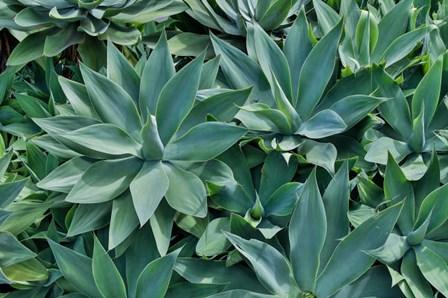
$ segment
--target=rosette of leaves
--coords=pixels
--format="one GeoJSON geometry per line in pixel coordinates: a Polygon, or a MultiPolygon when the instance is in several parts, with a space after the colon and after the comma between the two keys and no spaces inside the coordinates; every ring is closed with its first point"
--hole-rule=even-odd
{"type": "MultiPolygon", "coordinates": [[[[234,88],[241,88],[248,85],[254,86],[251,100],[244,105],[236,116],[252,133],[252,137],[262,139],[261,146],[267,150],[291,151],[295,149],[311,163],[322,166],[332,173],[337,154],[335,146],[324,140],[351,129],[379,105],[388,99],[382,98],[359,92],[361,88],[353,88],[350,79],[337,81],[338,89],[355,91],[346,96],[339,94],[333,97],[331,87],[335,82],[337,70],[336,55],[342,31],[342,22],[340,22],[314,46],[308,35],[308,23],[303,9],[299,14],[287,37],[282,50],[258,25],[249,27],[247,47],[247,55],[212,35],[212,40],[216,54],[221,54],[221,66],[229,85],[234,88]]],[[[376,88],[372,86],[373,80],[366,79],[362,87],[368,86],[372,91],[376,88]]],[[[368,74],[362,78],[369,78],[368,74]]]]}
{"type": "MultiPolygon", "coordinates": [[[[149,0],[126,0],[68,1],[64,0],[50,1],[7,0],[3,2],[9,5],[7,9],[15,13],[14,20],[15,25],[12,29],[24,31],[27,35],[13,51],[8,61],[9,65],[18,65],[23,64],[43,56],[51,57],[60,54],[63,50],[72,45],[85,43],[84,47],[95,44],[89,48],[81,49],[85,51],[92,50],[98,45],[93,41],[88,41],[92,37],[102,39],[109,39],[118,44],[125,45],[136,44],[141,38],[141,34],[136,25],[145,23],[183,11],[187,8],[183,2],[178,0],[157,1],[149,0]]],[[[6,22],[10,16],[6,14],[6,22]]]]}
{"type": "MultiPolygon", "coordinates": [[[[239,140],[246,132],[245,128],[219,121],[218,119],[230,121],[237,110],[233,105],[235,101],[245,101],[250,90],[243,90],[219,94],[195,104],[197,90],[215,79],[211,75],[218,64],[214,62],[203,65],[204,55],[200,56],[176,73],[164,35],[142,69],[140,76],[110,42],[108,49],[108,62],[107,77],[95,72],[83,65],[81,69],[84,84],[60,78],[61,85],[74,110],[71,114],[47,118],[34,118],[35,122],[56,142],[38,144],[50,151],[70,153],[76,156],[62,165],[38,183],[40,188],[68,193],[66,201],[79,204],[81,209],[79,216],[92,215],[101,210],[102,214],[111,212],[109,248],[113,248],[124,240],[139,224],[143,225],[155,214],[164,196],[170,207],[181,213],[204,218],[207,214],[206,188],[200,178],[185,169],[192,163],[208,161],[219,155],[239,140]],[[213,114],[209,119],[214,121],[204,122],[208,114],[213,114]]],[[[69,235],[92,230],[96,226],[78,227],[84,222],[73,220],[69,235]]]]}
{"type": "MultiPolygon", "coordinates": [[[[411,180],[418,180],[425,174],[433,149],[439,154],[440,164],[446,164],[446,153],[448,148],[444,137],[448,124],[446,120],[448,111],[443,97],[446,91],[442,91],[442,82],[445,76],[446,68],[444,64],[448,56],[446,53],[438,58],[415,88],[409,92],[409,101],[398,84],[389,77],[383,82],[389,82],[379,86],[378,92],[385,96],[393,96],[394,109],[380,110],[381,114],[388,124],[369,131],[366,136],[367,153],[364,159],[384,166],[387,162],[388,151],[400,165],[407,178],[411,180]]],[[[441,176],[442,181],[446,181],[446,173],[441,176]]]]}
{"type": "MultiPolygon", "coordinates": [[[[286,161],[280,152],[273,151],[266,155],[261,151],[247,144],[243,150],[235,146],[203,166],[189,169],[207,181],[212,201],[209,207],[216,210],[209,217],[207,226],[197,233],[199,224],[195,225],[190,229],[184,225],[179,225],[184,229],[200,238],[196,248],[196,254],[211,257],[224,253],[230,245],[220,230],[228,231],[231,220],[226,214],[230,212],[245,221],[264,238],[271,239],[280,231],[286,227],[302,187],[302,183],[291,181],[295,178],[298,165],[297,159],[293,157],[286,161]]],[[[181,223],[186,218],[176,218],[176,222],[181,223]]]]}
{"type": "MultiPolygon", "coordinates": [[[[375,258],[363,252],[385,243],[400,214],[401,204],[390,207],[376,214],[350,232],[347,214],[349,209],[350,187],[348,173],[348,164],[344,163],[328,185],[322,196],[317,185],[316,169],[314,169],[300,192],[289,224],[288,233],[282,235],[288,240],[278,237],[268,241],[255,229],[239,215],[231,214],[229,227],[215,232],[225,234],[228,245],[232,245],[236,250],[228,255],[226,262],[230,269],[243,260],[250,264],[260,283],[257,287],[240,286],[239,290],[249,296],[258,293],[268,293],[275,296],[310,297],[346,297],[356,293],[356,297],[374,296],[379,297],[401,297],[398,287],[390,288],[391,279],[383,277],[387,270],[384,266],[372,266],[375,262],[375,258]],[[379,282],[374,288],[365,284],[369,280],[375,280],[379,282]]],[[[176,272],[190,282],[199,281],[205,284],[214,282],[206,278],[210,272],[198,269],[209,263],[212,268],[225,261],[210,261],[192,258],[179,258],[175,266],[176,272]]],[[[234,284],[233,280],[226,274],[223,268],[220,282],[234,284]]]]}
{"type": "Polygon", "coordinates": [[[364,206],[356,211],[352,211],[350,217],[355,220],[358,224],[367,218],[377,206],[378,201],[368,200],[375,196],[389,205],[399,202],[403,202],[403,208],[397,222],[397,226],[387,238],[387,240],[383,245],[371,250],[366,250],[366,253],[374,257],[387,266],[395,284],[399,286],[406,297],[429,297],[434,295],[434,289],[445,296],[448,294],[445,281],[448,277],[448,256],[447,251],[448,245],[446,241],[448,224],[446,196],[448,189],[445,185],[440,187],[440,166],[435,152],[430,161],[428,169],[423,177],[417,181],[409,181],[392,156],[389,155],[384,178],[384,192],[370,180],[362,179],[358,181],[358,185],[364,206]],[[360,216],[363,212],[367,216],[360,216]]]}

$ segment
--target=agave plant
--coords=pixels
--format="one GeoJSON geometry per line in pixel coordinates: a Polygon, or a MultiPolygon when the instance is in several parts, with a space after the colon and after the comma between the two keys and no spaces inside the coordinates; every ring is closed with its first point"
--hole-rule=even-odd
{"type": "MultiPolygon", "coordinates": [[[[139,30],[135,25],[142,24],[183,11],[188,7],[181,1],[175,0],[162,1],[140,0],[74,1],[59,0],[55,1],[40,1],[6,0],[7,8],[11,13],[5,13],[1,20],[6,23],[13,14],[15,25],[13,29],[25,32],[27,35],[12,53],[8,61],[9,65],[18,65],[23,64],[43,56],[51,57],[59,54],[69,46],[86,42],[86,47],[93,42],[88,42],[89,38],[109,39],[116,43],[124,45],[134,44],[140,40],[141,34],[139,30]]],[[[80,50],[83,51],[94,50],[94,47],[80,50]]]]}
{"type": "MultiPolygon", "coordinates": [[[[127,232],[119,236],[111,237],[115,233],[111,227],[109,248],[114,248],[139,224],[144,225],[154,213],[164,196],[172,208],[182,213],[199,217],[207,216],[206,188],[198,177],[184,169],[189,163],[207,161],[217,156],[235,143],[246,133],[246,129],[235,125],[217,121],[204,122],[207,113],[212,113],[216,119],[232,119],[234,114],[226,109],[221,109],[220,104],[230,97],[234,100],[248,95],[248,90],[240,91],[239,97],[232,92],[226,96],[218,95],[195,105],[196,93],[201,82],[202,68],[203,54],[175,74],[164,35],[145,65],[141,78],[111,43],[108,48],[108,78],[81,65],[81,72],[85,85],[60,77],[60,83],[75,112],[71,115],[32,119],[64,148],[79,155],[62,165],[38,183],[40,188],[69,193],[65,201],[81,204],[94,204],[90,210],[103,209],[112,201],[112,226],[127,212],[127,232]],[[218,113],[213,113],[209,106],[214,106],[218,113]]],[[[210,81],[207,72],[205,78],[210,81]]]]}
{"type": "MultiPolygon", "coordinates": [[[[297,194],[302,190],[302,183],[290,181],[295,177],[298,163],[296,159],[292,157],[287,163],[280,153],[273,151],[266,156],[263,166],[258,168],[254,165],[249,165],[249,160],[259,159],[263,163],[263,153],[254,148],[246,149],[247,157],[238,147],[233,147],[215,160],[208,162],[205,166],[196,168],[191,170],[207,181],[209,188],[214,191],[210,193],[213,203],[210,207],[220,211],[232,212],[242,217],[262,234],[266,239],[270,239],[286,226],[297,199],[297,194]]],[[[204,231],[199,234],[200,239],[196,249],[198,255],[203,255],[211,257],[225,252],[229,245],[220,229],[229,230],[229,217],[222,217],[218,216],[210,222],[204,231]]]]}
{"type": "MultiPolygon", "coordinates": [[[[371,256],[388,266],[389,272],[406,297],[427,297],[434,296],[432,286],[443,295],[447,294],[446,284],[442,281],[446,279],[447,265],[446,243],[447,223],[446,204],[444,198],[447,190],[445,186],[440,186],[440,168],[437,156],[434,151],[426,174],[417,181],[409,181],[392,156],[389,155],[384,178],[384,194],[378,194],[384,199],[386,204],[394,204],[399,201],[403,202],[403,208],[396,227],[388,237],[385,244],[375,249],[366,251],[371,256]]],[[[377,187],[371,182],[364,180],[360,186],[361,193],[368,193],[377,187]]],[[[371,211],[376,207],[374,203],[372,207],[358,208],[371,211]]]]}
{"type": "MultiPolygon", "coordinates": [[[[336,148],[331,144],[314,141],[337,135],[353,127],[379,105],[389,98],[382,98],[363,93],[358,93],[349,84],[349,79],[339,81],[338,89],[352,90],[355,92],[344,96],[333,97],[332,90],[326,92],[334,81],[333,76],[336,65],[335,60],[343,24],[339,23],[314,46],[308,38],[308,24],[303,9],[299,14],[285,42],[283,50],[257,25],[250,27],[248,38],[248,56],[212,35],[215,52],[221,55],[221,66],[230,86],[237,89],[250,84],[254,86],[252,101],[241,107],[241,111],[236,116],[247,128],[254,132],[253,137],[262,140],[261,145],[268,150],[290,151],[297,148],[299,154],[305,156],[309,162],[325,167],[331,174],[337,155],[336,148]]],[[[366,84],[371,90],[375,88],[367,74],[366,84]]]]}
{"type": "MultiPolygon", "coordinates": [[[[251,225],[240,217],[232,215],[230,219],[230,227],[222,231],[241,256],[237,262],[242,261],[241,257],[251,265],[261,285],[251,290],[242,286],[241,290],[259,293],[269,293],[276,296],[301,297],[344,297],[344,294],[353,293],[354,289],[360,289],[356,297],[374,296],[383,297],[401,297],[398,288],[390,289],[390,281],[384,280],[384,285],[375,287],[379,292],[364,286],[364,279],[379,277],[385,272],[384,267],[371,267],[376,259],[363,251],[383,245],[399,216],[401,205],[393,206],[375,215],[349,233],[349,224],[347,215],[350,189],[348,178],[348,166],[346,162],[339,170],[328,186],[322,198],[317,184],[315,168],[311,173],[300,194],[289,224],[289,248],[285,247],[286,254],[278,243],[269,244],[253,231],[251,225]]],[[[189,281],[204,280],[208,273],[195,269],[206,265],[208,261],[191,258],[179,258],[174,269],[183,277],[189,281]]],[[[224,275],[220,276],[227,282],[233,283],[230,277],[224,275]]],[[[229,254],[227,261],[236,259],[229,254]]],[[[214,267],[220,261],[212,261],[214,267]]]]}
{"type": "MultiPolygon", "coordinates": [[[[442,79],[444,68],[444,62],[447,58],[446,54],[440,56],[420,82],[415,90],[411,93],[412,97],[409,102],[398,84],[389,78],[389,86],[382,85],[379,91],[385,96],[395,96],[395,111],[380,111],[388,123],[379,130],[373,130],[369,137],[371,141],[367,146],[366,160],[384,165],[387,163],[387,155],[389,151],[396,161],[401,163],[401,167],[409,180],[418,180],[425,174],[433,148],[439,153],[439,158],[443,164],[445,159],[444,154],[447,150],[443,132],[447,127],[446,119],[447,109],[442,97],[445,95],[441,93],[442,79]]],[[[445,181],[445,174],[440,178],[445,181]]]]}

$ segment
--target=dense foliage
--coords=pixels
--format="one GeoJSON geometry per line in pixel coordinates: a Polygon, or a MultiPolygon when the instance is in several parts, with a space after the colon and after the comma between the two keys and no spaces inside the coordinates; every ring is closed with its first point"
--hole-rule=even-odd
{"type": "Polygon", "coordinates": [[[0,297],[131,297],[315,297],[319,298],[374,297],[448,297],[448,0],[412,0],[50,0],[0,0],[0,48],[2,72],[0,76],[0,297]]]}

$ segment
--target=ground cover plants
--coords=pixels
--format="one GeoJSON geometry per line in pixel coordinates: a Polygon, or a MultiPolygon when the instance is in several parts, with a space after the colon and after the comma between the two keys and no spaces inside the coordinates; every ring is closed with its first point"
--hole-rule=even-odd
{"type": "Polygon", "coordinates": [[[370,297],[448,297],[448,51],[448,2],[444,0],[341,0],[0,0],[0,297],[134,298],[161,297],[290,297],[323,298],[370,297]]]}

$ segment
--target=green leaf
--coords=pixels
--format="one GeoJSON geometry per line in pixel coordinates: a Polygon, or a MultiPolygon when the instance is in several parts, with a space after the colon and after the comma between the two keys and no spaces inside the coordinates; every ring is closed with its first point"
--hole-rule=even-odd
{"type": "Polygon", "coordinates": [[[126,191],[120,196],[113,200],[109,231],[109,236],[108,249],[110,250],[114,248],[124,241],[135,229],[138,226],[139,220],[133,206],[132,199],[130,192],[126,191]]]}
{"type": "Polygon", "coordinates": [[[27,161],[26,163],[27,167],[31,170],[31,175],[39,180],[44,178],[46,175],[46,162],[47,158],[45,154],[34,144],[30,141],[26,142],[26,157],[27,161]]]}
{"type": "Polygon", "coordinates": [[[425,246],[420,246],[415,248],[417,264],[422,273],[429,282],[442,294],[446,296],[448,295],[448,285],[445,280],[448,280],[448,266],[443,259],[438,255],[425,246]]]}
{"type": "Polygon", "coordinates": [[[141,228],[136,230],[136,232],[130,237],[130,246],[127,248],[124,256],[126,261],[126,283],[128,291],[128,296],[134,298],[137,284],[138,278],[145,267],[152,261],[159,257],[154,238],[152,234],[150,225],[146,225],[141,228]],[[145,250],[145,254],[141,252],[145,250]]]}
{"type": "Polygon", "coordinates": [[[379,105],[387,99],[383,98],[364,95],[353,95],[342,99],[332,105],[329,109],[336,112],[343,120],[347,127],[347,129],[352,127],[363,119],[379,105]]]}
{"type": "Polygon", "coordinates": [[[419,83],[416,89],[412,99],[412,115],[413,119],[417,118],[419,114],[423,112],[425,122],[427,127],[432,120],[438,105],[441,87],[442,74],[443,62],[441,59],[438,59],[419,83]]]}
{"type": "Polygon", "coordinates": [[[91,161],[85,158],[81,157],[75,157],[58,167],[43,179],[36,184],[40,188],[65,193],[69,193],[73,187],[79,180],[86,170],[92,165],[91,161]]]}
{"type": "Polygon", "coordinates": [[[7,278],[8,282],[11,281],[19,283],[28,282],[42,282],[47,280],[49,276],[49,273],[45,267],[36,259],[30,259],[25,261],[2,268],[3,275],[7,278]]]}
{"type": "Polygon", "coordinates": [[[9,166],[13,155],[13,154],[12,150],[11,152],[4,154],[3,152],[1,153],[2,155],[0,158],[0,179],[3,177],[9,166]]]}
{"type": "MultiPolygon", "coordinates": [[[[374,68],[373,75],[374,88],[377,88],[368,93],[375,91],[375,95],[385,97],[390,99],[382,103],[378,108],[382,116],[393,129],[400,134],[403,138],[407,139],[412,132],[412,123],[407,99],[397,82],[392,78],[385,71],[380,68],[374,68]]],[[[406,1],[402,1],[401,3],[406,3],[406,1]]],[[[372,80],[371,76],[370,80],[372,80]]]]}
{"type": "Polygon", "coordinates": [[[27,248],[27,247],[20,243],[18,239],[8,232],[0,232],[0,244],[2,252],[0,255],[0,266],[5,267],[25,261],[33,258],[37,256],[36,254],[27,248]]]}
{"type": "Polygon", "coordinates": [[[424,176],[420,180],[416,182],[414,189],[415,196],[416,202],[416,210],[420,210],[419,209],[423,201],[429,194],[440,186],[440,169],[438,157],[436,152],[434,151],[432,154],[430,162],[427,170],[424,176]]]}
{"type": "Polygon", "coordinates": [[[269,198],[278,188],[286,183],[291,181],[295,174],[297,169],[298,164],[296,159],[290,159],[288,163],[284,158],[281,153],[275,151],[271,151],[268,155],[263,166],[262,171],[262,175],[260,181],[260,185],[259,194],[262,205],[264,205],[269,198]]]}
{"type": "Polygon", "coordinates": [[[328,34],[331,30],[333,28],[337,25],[341,18],[340,17],[329,5],[320,0],[313,0],[313,5],[316,12],[317,17],[319,26],[323,35],[328,34]]]}
{"type": "Polygon", "coordinates": [[[432,211],[431,211],[428,216],[422,224],[418,227],[415,226],[413,230],[406,237],[407,242],[411,245],[416,246],[414,245],[419,245],[424,239],[427,233],[427,231],[432,215],[432,211]]]}
{"type": "Polygon", "coordinates": [[[257,59],[265,75],[268,79],[271,86],[275,85],[275,77],[288,99],[292,100],[292,93],[291,80],[288,62],[283,53],[278,46],[272,39],[258,24],[254,24],[254,42],[257,59]]]}
{"type": "Polygon", "coordinates": [[[46,104],[37,98],[30,96],[22,94],[15,94],[15,96],[20,105],[25,112],[28,117],[33,118],[46,118],[51,116],[48,112],[48,108],[46,104]]]}
{"type": "Polygon", "coordinates": [[[141,120],[136,107],[131,97],[117,84],[105,77],[91,70],[83,64],[81,64],[80,69],[88,93],[96,112],[103,121],[109,123],[114,124],[127,132],[137,140],[140,140],[140,131],[142,127],[141,120]]]}
{"type": "Polygon", "coordinates": [[[269,84],[260,67],[252,60],[242,52],[224,41],[211,34],[211,38],[216,55],[221,55],[221,68],[230,84],[234,89],[246,88],[249,86],[253,86],[253,96],[263,102],[272,102],[272,98],[270,92],[269,84]]]}
{"type": "Polygon", "coordinates": [[[279,110],[275,109],[271,109],[268,105],[259,103],[253,103],[255,104],[244,105],[235,117],[243,123],[248,129],[261,131],[276,132],[281,133],[286,135],[290,135],[294,133],[293,129],[287,118],[284,113],[279,110]]]}
{"type": "MultiPolygon", "coordinates": [[[[281,88],[274,74],[272,74],[272,91],[274,98],[275,106],[284,114],[291,126],[293,131],[294,130],[298,129],[301,123],[300,117],[291,104],[291,100],[287,98],[285,94],[281,88]]],[[[291,99],[291,94],[290,97],[291,99]]]]}
{"type": "Polygon", "coordinates": [[[290,253],[290,259],[295,278],[301,290],[311,292],[315,291],[317,276],[320,263],[320,256],[326,237],[327,224],[324,206],[317,183],[316,176],[316,170],[315,167],[304,185],[294,212],[293,212],[289,226],[289,239],[291,248],[290,253]]]}
{"type": "Polygon", "coordinates": [[[201,180],[197,176],[186,171],[170,163],[165,163],[164,161],[163,166],[168,177],[169,181],[169,187],[165,197],[170,206],[174,209],[185,214],[202,218],[207,215],[207,205],[205,188],[201,180]]]}
{"type": "Polygon", "coordinates": [[[45,42],[43,52],[44,55],[48,57],[52,57],[57,55],[66,49],[70,46],[75,44],[82,43],[84,39],[84,35],[77,31],[77,27],[74,23],[73,25],[69,25],[61,29],[57,32],[55,34],[49,35],[45,38],[45,42]]]}
{"type": "Polygon", "coordinates": [[[220,56],[217,56],[206,63],[204,64],[202,69],[200,82],[199,85],[199,90],[207,89],[211,89],[215,85],[215,81],[219,70],[220,60],[220,56]]]}
{"type": "Polygon", "coordinates": [[[112,206],[112,202],[109,201],[104,203],[94,204],[78,205],[73,215],[67,234],[68,238],[74,236],[95,230],[99,229],[109,224],[110,217],[112,206]]]}
{"type": "Polygon", "coordinates": [[[120,128],[112,124],[103,123],[105,124],[99,124],[93,125],[73,131],[62,134],[60,134],[60,138],[67,139],[72,143],[81,146],[80,150],[73,145],[69,147],[78,152],[83,152],[85,148],[104,153],[117,156],[130,154],[136,156],[141,156],[141,145],[126,132],[120,128]]]}
{"type": "Polygon", "coordinates": [[[111,200],[121,194],[125,191],[140,169],[143,161],[134,157],[122,159],[101,161],[97,162],[88,168],[67,196],[66,201],[76,203],[99,203],[111,200]],[[116,170],[120,168],[120,172],[116,170]]]}
{"type": "Polygon", "coordinates": [[[154,235],[155,240],[158,252],[162,256],[166,255],[170,246],[173,225],[176,212],[170,207],[166,201],[162,201],[159,205],[153,215],[150,219],[150,223],[152,231],[154,235]]]}
{"type": "Polygon", "coordinates": [[[291,74],[291,81],[293,93],[293,99],[297,99],[298,86],[299,78],[303,65],[313,46],[308,37],[308,24],[305,13],[304,9],[301,9],[288,34],[286,38],[283,50],[284,53],[288,62],[291,74]]]}
{"type": "Polygon", "coordinates": [[[53,137],[57,139],[58,135],[64,133],[79,129],[88,126],[101,123],[99,121],[92,118],[87,117],[83,116],[56,116],[58,117],[44,118],[36,118],[32,120],[45,131],[53,137]]]}
{"type": "Polygon", "coordinates": [[[12,182],[1,184],[0,185],[0,192],[2,195],[0,199],[0,208],[7,208],[17,197],[24,188],[26,184],[29,180],[29,178],[24,178],[26,179],[19,180],[12,182]]]}
{"type": "Polygon", "coordinates": [[[172,77],[161,90],[156,109],[156,116],[160,138],[163,144],[167,144],[168,142],[178,130],[182,122],[193,107],[196,95],[199,85],[200,75],[204,58],[204,53],[191,62],[172,77]]]}
{"type": "Polygon", "coordinates": [[[331,110],[324,110],[319,112],[313,116],[308,120],[302,124],[296,132],[298,134],[305,136],[309,138],[316,139],[324,138],[330,136],[340,133],[347,129],[347,126],[343,119],[335,112],[331,110]]]}
{"type": "Polygon", "coordinates": [[[142,153],[146,160],[161,160],[163,157],[163,149],[164,147],[158,133],[157,122],[154,116],[148,114],[148,119],[141,132],[141,137],[143,141],[142,149],[142,153]]]}
{"type": "Polygon", "coordinates": [[[144,269],[140,275],[137,282],[136,294],[135,297],[138,298],[154,297],[155,298],[163,298],[168,288],[171,277],[177,257],[182,249],[179,249],[165,256],[155,260],[148,264],[144,269]]]}
{"type": "Polygon", "coordinates": [[[445,199],[448,194],[448,185],[444,185],[431,192],[423,201],[419,212],[417,221],[416,226],[421,226],[432,211],[430,222],[428,228],[428,233],[436,229],[446,222],[448,218],[448,205],[445,199]]]}
{"type": "Polygon", "coordinates": [[[404,256],[402,260],[401,267],[401,273],[405,279],[408,285],[415,296],[416,297],[431,297],[434,295],[430,284],[425,278],[422,273],[417,264],[416,256],[414,250],[409,250],[404,256]]]}
{"type": "Polygon", "coordinates": [[[243,136],[246,134],[247,130],[243,128],[234,125],[217,122],[205,122],[194,127],[184,135],[168,143],[164,150],[163,157],[164,160],[204,161],[212,159],[226,150],[239,140],[243,136]]]}
{"type": "Polygon", "coordinates": [[[408,244],[406,236],[400,236],[396,234],[391,233],[388,237],[385,243],[381,246],[375,249],[367,251],[365,252],[367,253],[381,262],[388,265],[393,263],[401,259],[404,255],[410,248],[410,245],[408,244]]]}
{"type": "Polygon", "coordinates": [[[107,77],[113,81],[125,90],[130,96],[138,107],[139,94],[140,90],[140,78],[126,58],[123,55],[112,43],[113,42],[108,41],[107,48],[107,77]]]}
{"type": "Polygon", "coordinates": [[[208,115],[211,115],[220,121],[225,122],[231,122],[239,110],[238,106],[243,106],[247,100],[253,88],[244,88],[246,89],[234,90],[228,90],[224,92],[213,95],[197,103],[183,122],[177,134],[182,135],[195,126],[204,122],[208,115]]]}
{"type": "Polygon", "coordinates": [[[317,105],[332,75],[335,65],[335,61],[336,53],[342,30],[342,22],[339,22],[329,33],[325,35],[311,51],[303,65],[299,80],[298,97],[294,103],[298,112],[302,119],[308,119],[314,109],[317,105]]]}
{"type": "Polygon", "coordinates": [[[46,36],[51,32],[49,30],[45,30],[29,35],[22,40],[14,49],[8,59],[7,64],[13,66],[22,65],[39,58],[43,56],[44,50],[44,44],[46,36]]]}
{"type": "Polygon", "coordinates": [[[92,261],[92,269],[95,282],[99,290],[104,297],[116,297],[118,298],[123,297],[127,297],[126,292],[126,288],[124,283],[114,263],[99,241],[95,236],[94,239],[94,245],[92,261]]]}
{"type": "Polygon", "coordinates": [[[324,268],[340,240],[348,234],[349,230],[349,222],[348,217],[350,193],[349,176],[349,168],[347,160],[342,165],[328,186],[322,198],[325,211],[327,225],[325,242],[323,246],[322,251],[320,254],[320,271],[324,268]]]}
{"type": "Polygon", "coordinates": [[[392,43],[395,40],[404,33],[407,27],[408,20],[409,16],[409,11],[411,8],[413,1],[411,0],[402,1],[393,7],[381,20],[378,25],[378,41],[376,46],[373,52],[371,57],[372,61],[379,62],[379,60],[383,55],[386,50],[392,43]]]}
{"type": "Polygon", "coordinates": [[[415,201],[413,188],[410,182],[407,181],[406,177],[391,155],[389,155],[384,178],[384,191],[386,200],[395,202],[404,201],[403,209],[398,220],[398,224],[402,233],[406,235],[413,230],[415,219],[415,201]]]}
{"type": "Polygon", "coordinates": [[[199,256],[203,256],[210,257],[217,255],[226,251],[231,245],[223,233],[223,231],[229,232],[230,228],[230,218],[225,217],[215,219],[209,223],[206,229],[200,238],[197,244],[196,248],[196,252],[199,256]]]}
{"type": "Polygon", "coordinates": [[[178,258],[174,267],[175,271],[189,282],[191,283],[222,284],[227,284],[227,290],[238,289],[248,290],[265,293],[265,289],[259,282],[251,270],[245,266],[238,264],[231,267],[226,267],[226,262],[217,260],[208,260],[196,258],[178,258]],[[207,271],[203,269],[207,267],[207,271]]]}
{"type": "Polygon", "coordinates": [[[59,75],[58,81],[64,93],[77,115],[84,116],[100,120],[99,119],[88,96],[88,93],[84,85],[74,81],[65,78],[59,75]]]}
{"type": "Polygon", "coordinates": [[[280,26],[282,22],[286,19],[289,13],[292,4],[290,0],[277,0],[273,2],[262,16],[257,15],[257,20],[260,25],[266,30],[272,30],[280,26]]]}
{"type": "Polygon", "coordinates": [[[266,201],[263,206],[266,214],[266,216],[286,216],[290,215],[293,211],[297,201],[299,192],[302,190],[303,184],[295,182],[291,182],[283,185],[278,188],[266,201]]]}
{"type": "Polygon", "coordinates": [[[340,242],[336,248],[328,263],[320,275],[317,284],[316,295],[326,297],[330,296],[340,289],[354,281],[365,273],[376,260],[362,251],[374,249],[385,243],[388,236],[395,224],[399,216],[401,209],[401,204],[391,207],[368,219],[355,229],[340,242]]]}
{"type": "MultiPolygon", "coordinates": [[[[378,265],[373,267],[355,282],[345,287],[340,291],[333,296],[330,297],[335,298],[360,297],[372,297],[391,298],[402,297],[403,294],[401,293],[399,288],[395,286],[391,288],[392,281],[387,270],[385,266],[378,265]]],[[[423,297],[429,297],[428,295],[423,297]]]]}
{"type": "Polygon", "coordinates": [[[165,32],[163,32],[157,44],[146,63],[141,78],[140,90],[139,105],[141,114],[144,118],[148,117],[147,113],[154,115],[156,114],[156,109],[157,101],[162,90],[168,81],[172,78],[175,73],[175,71],[171,55],[169,51],[165,32]]]}
{"type": "Polygon", "coordinates": [[[100,298],[102,296],[96,286],[95,283],[92,271],[92,259],[70,249],[60,245],[49,239],[48,242],[55,258],[59,269],[63,275],[75,288],[88,297],[100,298]]]}
{"type": "Polygon", "coordinates": [[[272,293],[278,295],[291,295],[294,293],[298,293],[299,290],[294,279],[290,264],[288,262],[278,251],[271,246],[258,240],[253,239],[249,241],[235,235],[225,232],[225,235],[238,251],[248,259],[253,267],[256,274],[261,283],[272,293]]]}
{"type": "MultiPolygon", "coordinates": [[[[407,142],[414,152],[422,152],[426,142],[426,128],[424,116],[424,109],[422,109],[421,113],[414,119],[413,124],[413,132],[410,137],[410,140],[407,142]]],[[[418,175],[411,175],[413,176],[417,176],[415,180],[419,180],[419,179],[418,175]]]]}
{"type": "Polygon", "coordinates": [[[408,32],[400,36],[390,44],[390,45],[385,51],[381,60],[387,61],[385,67],[388,67],[392,65],[408,55],[417,44],[419,42],[425,37],[428,31],[426,27],[421,27],[421,28],[408,32]]]}
{"type": "Polygon", "coordinates": [[[131,183],[130,185],[130,189],[135,210],[138,216],[141,226],[143,226],[150,218],[153,214],[169,188],[169,180],[161,161],[146,161],[143,165],[140,171],[131,183]]]}
{"type": "Polygon", "coordinates": [[[366,161],[386,165],[388,158],[388,153],[392,156],[396,162],[399,162],[412,152],[406,143],[386,137],[381,137],[373,142],[369,148],[368,147],[367,153],[364,157],[366,161]]]}
{"type": "Polygon", "coordinates": [[[194,284],[186,282],[179,282],[169,287],[169,288],[165,296],[167,298],[180,298],[187,297],[204,298],[212,296],[221,292],[225,289],[227,285],[203,284],[194,284]]]}
{"type": "Polygon", "coordinates": [[[306,159],[309,163],[320,166],[327,170],[330,174],[334,175],[334,165],[336,161],[337,155],[337,151],[334,145],[329,143],[321,143],[311,140],[306,140],[298,147],[298,153],[306,156],[306,159]]]}

